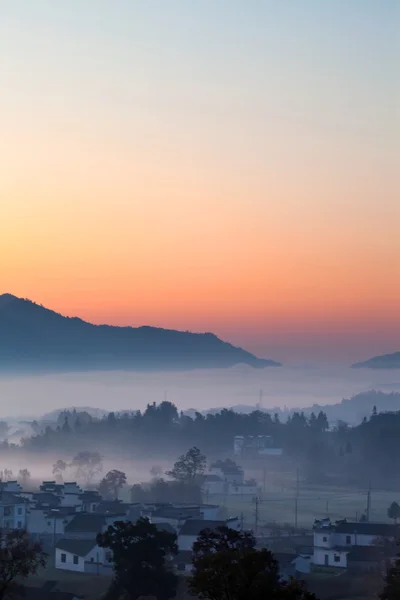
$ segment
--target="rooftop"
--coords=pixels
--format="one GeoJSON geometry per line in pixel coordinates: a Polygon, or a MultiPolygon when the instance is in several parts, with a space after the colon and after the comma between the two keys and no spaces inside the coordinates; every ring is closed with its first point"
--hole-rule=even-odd
{"type": "Polygon", "coordinates": [[[159,531],[164,531],[168,533],[171,533],[176,534],[176,530],[175,529],[170,523],[166,522],[164,523],[154,523],[154,524],[159,531]]]}
{"type": "Polygon", "coordinates": [[[65,533],[75,533],[77,532],[97,534],[101,532],[103,527],[106,523],[104,515],[97,514],[91,513],[77,513],[69,523],[65,527],[65,533]]]}
{"type": "Polygon", "coordinates": [[[226,524],[226,522],[221,520],[208,520],[192,519],[188,519],[183,525],[179,531],[179,535],[194,535],[199,536],[200,532],[207,529],[210,530],[214,530],[226,524]]]}
{"type": "Polygon", "coordinates": [[[96,545],[96,540],[65,539],[67,538],[58,541],[55,548],[81,557],[85,557],[96,545]]]}

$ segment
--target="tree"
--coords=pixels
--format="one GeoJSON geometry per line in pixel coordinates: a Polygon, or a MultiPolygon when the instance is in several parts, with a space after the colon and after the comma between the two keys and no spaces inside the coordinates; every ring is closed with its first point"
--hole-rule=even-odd
{"type": "Polygon", "coordinates": [[[400,557],[398,554],[395,562],[389,567],[386,574],[384,587],[382,592],[379,596],[381,600],[397,600],[400,596],[400,557]]]}
{"type": "Polygon", "coordinates": [[[119,491],[126,483],[127,480],[126,475],[124,472],[117,470],[110,470],[101,481],[99,487],[99,492],[104,498],[109,499],[117,500],[119,491]]]}
{"type": "Polygon", "coordinates": [[[31,474],[29,470],[26,468],[24,469],[20,469],[19,472],[19,476],[18,478],[22,486],[22,487],[26,487],[28,483],[31,478],[31,474]]]}
{"type": "Polygon", "coordinates": [[[395,524],[397,524],[397,521],[400,517],[400,506],[396,501],[392,502],[387,511],[387,514],[390,519],[393,519],[395,524]]]}
{"type": "Polygon", "coordinates": [[[292,579],[288,583],[282,580],[279,573],[279,565],[271,552],[266,549],[257,550],[255,546],[256,540],[250,532],[241,532],[222,526],[215,530],[203,530],[194,544],[193,549],[193,571],[189,581],[189,587],[191,592],[202,600],[253,600],[278,599],[315,600],[315,596],[307,591],[302,583],[292,579]]]}
{"type": "Polygon", "coordinates": [[[66,470],[68,465],[62,460],[58,460],[53,466],[52,472],[56,477],[58,483],[62,483],[63,479],[63,474],[64,474],[66,470]]]}
{"type": "Polygon", "coordinates": [[[195,483],[204,473],[207,462],[206,458],[197,447],[192,447],[185,455],[181,455],[175,463],[173,469],[165,474],[177,480],[184,481],[187,483],[195,483]]]}
{"type": "Polygon", "coordinates": [[[88,485],[93,481],[94,477],[102,471],[102,458],[98,452],[82,451],[77,454],[73,459],[70,466],[75,469],[76,477],[87,485],[88,485]]]}
{"type": "Polygon", "coordinates": [[[30,539],[29,535],[24,530],[12,530],[8,531],[0,531],[0,600],[6,598],[13,588],[17,587],[17,581],[26,578],[30,575],[35,575],[40,567],[45,567],[47,554],[43,551],[41,543],[30,539]]]}
{"type": "Polygon", "coordinates": [[[135,524],[129,521],[121,522],[116,522],[105,531],[97,536],[98,546],[110,549],[113,555],[114,573],[113,587],[125,593],[130,600],[136,600],[142,596],[153,595],[159,600],[168,600],[175,597],[177,582],[177,576],[166,566],[166,557],[177,552],[176,535],[163,531],[159,531],[155,525],[150,523],[148,519],[140,518],[135,524]]]}
{"type": "Polygon", "coordinates": [[[3,473],[4,481],[11,481],[13,476],[13,471],[10,469],[5,468],[3,473]]]}

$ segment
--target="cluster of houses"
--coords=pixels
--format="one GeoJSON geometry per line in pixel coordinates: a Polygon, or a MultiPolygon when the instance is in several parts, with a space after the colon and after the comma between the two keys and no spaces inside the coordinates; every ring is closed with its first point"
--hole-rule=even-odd
{"type": "Polygon", "coordinates": [[[180,571],[187,571],[191,569],[192,547],[202,529],[215,529],[222,524],[239,530],[239,519],[220,520],[219,515],[220,505],[178,503],[145,505],[103,500],[97,491],[84,491],[74,482],[57,483],[53,481],[43,482],[38,492],[23,491],[17,481],[0,482],[0,528],[13,529],[24,529],[35,539],[41,540],[46,550],[54,555],[55,567],[59,569],[98,574],[112,574],[112,554],[106,549],[99,547],[96,542],[97,535],[118,521],[135,521],[141,517],[146,517],[161,530],[173,532],[177,535],[178,554],[174,559],[175,568],[180,571]]]}
{"type": "Polygon", "coordinates": [[[259,491],[256,480],[245,480],[244,472],[242,468],[231,461],[219,461],[210,465],[209,472],[205,475],[202,487],[203,494],[206,498],[212,495],[256,496],[259,491]]]}
{"type": "MultiPolygon", "coordinates": [[[[74,482],[57,483],[53,481],[43,482],[38,492],[23,491],[18,481],[0,482],[0,529],[24,529],[35,539],[40,539],[47,551],[54,554],[55,567],[59,569],[98,574],[112,574],[112,555],[107,549],[101,548],[96,543],[96,536],[118,521],[135,521],[140,517],[146,517],[161,530],[172,532],[177,535],[178,554],[173,560],[177,571],[186,572],[191,570],[192,547],[201,530],[226,525],[237,530],[241,527],[238,518],[222,520],[220,516],[220,506],[216,504],[190,504],[186,503],[162,504],[138,504],[104,500],[97,491],[84,491],[74,482]]],[[[315,521],[313,529],[313,546],[308,553],[278,557],[281,563],[288,562],[287,567],[306,574],[310,569],[371,570],[381,569],[396,557],[398,549],[396,542],[399,537],[399,528],[395,525],[384,523],[337,521],[324,519],[315,521]]],[[[244,487],[257,488],[254,484],[244,482],[243,471],[239,468],[221,469],[221,465],[213,465],[206,479],[209,485],[223,485],[234,490],[244,487]]],[[[255,494],[257,490],[252,488],[251,493],[255,494]]]]}
{"type": "Polygon", "coordinates": [[[397,541],[399,536],[399,528],[395,525],[387,523],[361,522],[352,522],[345,520],[333,522],[329,519],[315,520],[313,535],[313,553],[311,561],[315,568],[345,570],[368,570],[384,569],[386,565],[394,560],[398,551],[397,541]]]}

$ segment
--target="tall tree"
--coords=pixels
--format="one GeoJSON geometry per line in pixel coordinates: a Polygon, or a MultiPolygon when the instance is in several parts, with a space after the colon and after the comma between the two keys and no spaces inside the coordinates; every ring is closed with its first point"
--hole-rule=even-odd
{"type": "Polygon", "coordinates": [[[126,475],[124,472],[117,470],[110,470],[101,481],[99,485],[99,492],[104,498],[109,499],[117,500],[118,498],[119,492],[126,483],[127,480],[126,475]]]}
{"type": "Polygon", "coordinates": [[[67,463],[62,460],[58,460],[53,466],[52,472],[56,477],[56,479],[58,483],[62,483],[63,481],[63,476],[68,466],[67,463]]]}
{"type": "Polygon", "coordinates": [[[396,525],[397,521],[400,517],[400,506],[396,501],[392,502],[387,511],[387,514],[390,519],[393,519],[396,525]]]}
{"type": "Polygon", "coordinates": [[[177,480],[178,480],[193,484],[204,474],[207,462],[206,458],[197,447],[192,447],[185,455],[181,455],[175,463],[173,469],[165,474],[177,480]]]}
{"type": "Polygon", "coordinates": [[[0,600],[2,600],[10,594],[14,588],[20,587],[20,580],[36,574],[40,567],[45,567],[47,555],[43,550],[41,543],[30,539],[29,535],[25,531],[19,530],[13,530],[9,531],[0,531],[0,600]]]}
{"type": "Polygon", "coordinates": [[[31,478],[31,474],[29,470],[26,467],[25,469],[21,469],[19,470],[18,479],[23,488],[26,487],[31,478]]]}
{"type": "Polygon", "coordinates": [[[84,484],[89,485],[93,480],[95,476],[101,473],[103,467],[101,455],[97,452],[83,451],[77,454],[73,459],[70,466],[75,469],[77,479],[81,480],[84,484]]]}
{"type": "Polygon", "coordinates": [[[166,557],[177,552],[176,535],[161,531],[147,519],[141,518],[135,524],[131,522],[116,522],[104,532],[98,535],[97,541],[100,546],[110,549],[113,555],[114,573],[113,587],[125,593],[130,600],[136,600],[142,596],[153,595],[159,600],[168,600],[175,597],[177,582],[177,577],[168,567],[166,563],[166,557]]]}
{"type": "Polygon", "coordinates": [[[238,532],[224,526],[214,530],[205,530],[201,532],[193,547],[193,571],[189,581],[189,586],[192,593],[202,600],[263,600],[267,598],[273,600],[315,600],[315,596],[308,592],[302,583],[292,579],[288,583],[282,580],[279,573],[279,564],[269,550],[265,549],[257,550],[255,547],[256,541],[253,535],[247,532],[238,532]]]}

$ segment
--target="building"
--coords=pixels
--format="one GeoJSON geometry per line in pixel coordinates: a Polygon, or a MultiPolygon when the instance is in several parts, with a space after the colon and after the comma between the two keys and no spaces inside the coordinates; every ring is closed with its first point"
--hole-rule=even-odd
{"type": "Polygon", "coordinates": [[[398,536],[398,530],[397,526],[385,523],[357,522],[350,522],[344,520],[333,523],[328,519],[315,521],[314,528],[314,545],[312,561],[314,566],[348,569],[351,562],[353,566],[357,563],[376,561],[378,554],[382,557],[384,552],[381,548],[387,548],[391,549],[398,536]]]}
{"type": "Polygon", "coordinates": [[[105,568],[111,575],[112,571],[112,553],[106,549],[102,548],[97,545],[96,540],[78,539],[62,539],[57,542],[55,550],[55,567],[59,569],[78,572],[96,573],[96,572],[104,574],[105,568]]]}
{"type": "Polygon", "coordinates": [[[2,492],[0,495],[0,529],[26,529],[26,502],[21,496],[8,492],[2,492]]]}
{"type": "Polygon", "coordinates": [[[278,447],[275,443],[273,437],[268,435],[246,436],[239,435],[235,436],[233,446],[235,456],[249,455],[248,456],[254,455],[267,456],[281,456],[283,452],[282,448],[278,447]]]}
{"type": "Polygon", "coordinates": [[[222,476],[212,473],[205,475],[204,480],[202,486],[202,493],[207,497],[214,494],[217,495],[223,495],[226,491],[226,485],[224,480],[222,476]]]}
{"type": "Polygon", "coordinates": [[[226,526],[239,531],[239,519],[233,518],[234,519],[222,520],[188,519],[179,530],[177,540],[179,552],[186,551],[192,551],[193,545],[197,539],[201,531],[207,529],[214,530],[222,526],[226,526]]]}
{"type": "Polygon", "coordinates": [[[248,496],[252,497],[257,496],[259,490],[256,481],[248,481],[241,484],[233,483],[228,484],[228,494],[238,496],[248,496]]]}

